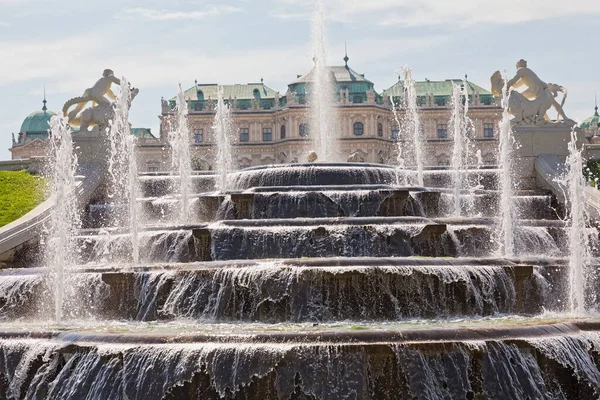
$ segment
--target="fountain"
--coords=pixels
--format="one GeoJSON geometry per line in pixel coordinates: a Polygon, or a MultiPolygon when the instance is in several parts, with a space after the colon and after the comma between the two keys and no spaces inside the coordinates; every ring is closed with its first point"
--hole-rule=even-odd
{"type": "Polygon", "coordinates": [[[324,0],[316,0],[316,5],[311,24],[312,30],[312,45],[314,52],[314,67],[312,73],[312,79],[309,96],[310,112],[310,130],[319,161],[332,162],[338,161],[339,156],[336,154],[337,126],[336,112],[334,102],[334,85],[331,74],[326,66],[325,35],[325,19],[324,0]]]}
{"type": "Polygon", "coordinates": [[[424,164],[423,155],[423,139],[421,131],[421,126],[417,108],[417,98],[416,91],[411,69],[407,67],[403,67],[403,78],[405,93],[405,102],[406,106],[405,123],[406,129],[411,142],[412,163],[416,171],[416,183],[419,187],[424,185],[423,174],[423,168],[424,164]]]}
{"type": "Polygon", "coordinates": [[[133,264],[137,265],[139,260],[138,221],[137,216],[141,214],[138,209],[137,195],[138,191],[138,175],[136,163],[135,146],[136,138],[132,135],[128,119],[130,106],[132,99],[132,89],[125,77],[120,82],[120,91],[116,99],[113,119],[108,130],[108,138],[110,149],[107,169],[109,178],[108,187],[108,197],[112,199],[114,212],[112,216],[112,224],[119,224],[126,223],[130,236],[133,264]]]}
{"type": "Polygon", "coordinates": [[[462,212],[462,207],[461,195],[464,188],[469,189],[467,179],[467,171],[469,166],[470,144],[469,132],[472,127],[472,122],[468,116],[468,106],[469,102],[466,81],[460,86],[454,84],[451,102],[452,112],[450,120],[450,127],[454,145],[451,161],[453,188],[454,216],[460,216],[462,212]]]}
{"type": "MultiPolygon", "coordinates": [[[[454,203],[448,210],[442,195],[454,194],[455,182],[447,178],[455,171],[421,171],[428,181],[399,186],[397,166],[365,163],[314,163],[260,166],[230,171],[229,153],[217,155],[220,172],[199,177],[198,201],[214,212],[210,218],[189,218],[204,223],[142,222],[136,204],[128,208],[129,229],[58,224],[67,207],[55,207],[56,229],[50,233],[63,255],[76,244],[78,263],[55,256],[39,267],[0,270],[0,397],[26,399],[48,398],[169,399],[355,399],[598,398],[600,394],[600,324],[597,318],[561,314],[574,291],[567,272],[597,269],[597,262],[575,245],[585,243],[580,159],[572,139],[568,185],[572,191],[571,223],[564,223],[552,210],[552,194],[513,192],[511,173],[511,128],[506,101],[502,129],[502,170],[492,170],[480,180],[482,188],[473,194],[473,214],[456,216],[454,203]],[[42,305],[52,296],[60,308],[62,289],[49,290],[46,276],[51,268],[61,271],[61,262],[68,261],[70,286],[79,289],[79,308],[56,328],[42,305]],[[497,202],[505,206],[503,253],[497,254],[497,202]],[[140,259],[130,258],[132,232],[137,236],[140,259]],[[509,237],[519,217],[518,240],[509,237]]],[[[134,144],[126,118],[128,85],[122,80],[122,96],[108,107],[115,113],[110,131],[113,156],[107,167],[113,177],[124,177],[122,190],[110,192],[146,207],[160,196],[173,196],[171,185],[158,186],[155,174],[143,177],[137,194],[134,144]]],[[[53,119],[53,140],[60,141],[55,180],[56,196],[67,196],[74,186],[72,153],[64,120],[53,119]]],[[[220,94],[214,129],[217,144],[230,137],[231,118],[220,94]]],[[[590,279],[589,287],[598,286],[596,275],[579,272],[574,280],[590,279]]],[[[586,307],[597,307],[598,300],[591,296],[586,307]]]]}
{"type": "Polygon", "coordinates": [[[515,255],[515,248],[514,235],[515,229],[513,196],[514,188],[512,175],[513,171],[512,166],[512,153],[514,144],[510,116],[508,109],[509,105],[509,90],[507,84],[503,92],[502,103],[503,110],[502,119],[499,125],[499,136],[500,140],[499,149],[499,164],[501,168],[500,197],[500,217],[499,250],[501,254],[507,257],[511,257],[515,255]]]}
{"type": "Polygon", "coordinates": [[[586,205],[584,189],[586,185],[586,181],[582,172],[584,167],[582,152],[577,145],[577,136],[574,128],[571,133],[571,140],[568,145],[569,155],[566,160],[567,169],[563,183],[567,191],[565,196],[568,200],[569,244],[569,309],[575,315],[584,315],[586,311],[586,303],[585,299],[587,275],[586,270],[591,261],[591,253],[589,248],[590,240],[590,235],[587,225],[586,205]]]}
{"type": "Polygon", "coordinates": [[[216,179],[215,188],[222,193],[229,189],[228,175],[233,169],[232,140],[232,134],[233,124],[230,107],[224,103],[223,96],[223,89],[219,88],[215,115],[213,125],[213,131],[215,135],[215,140],[217,148],[217,152],[215,166],[215,171],[216,179]]]}
{"type": "Polygon", "coordinates": [[[80,226],[79,209],[76,194],[76,182],[75,177],[78,164],[77,156],[73,153],[73,139],[65,117],[61,114],[53,116],[50,122],[50,142],[53,156],[50,167],[52,183],[50,193],[56,204],[60,204],[52,215],[48,230],[49,234],[46,249],[46,259],[53,275],[55,290],[54,296],[55,304],[55,321],[58,325],[63,321],[62,317],[64,302],[65,271],[78,264],[75,239],[76,233],[80,226]]]}
{"type": "Polygon", "coordinates": [[[177,172],[179,179],[179,185],[178,189],[180,200],[180,206],[181,212],[179,218],[179,222],[183,224],[189,223],[190,205],[189,207],[190,198],[192,167],[191,168],[190,145],[190,136],[187,119],[188,107],[181,85],[179,85],[179,92],[177,98],[177,117],[176,126],[171,129],[168,136],[169,142],[171,149],[171,161],[172,169],[177,172]]]}

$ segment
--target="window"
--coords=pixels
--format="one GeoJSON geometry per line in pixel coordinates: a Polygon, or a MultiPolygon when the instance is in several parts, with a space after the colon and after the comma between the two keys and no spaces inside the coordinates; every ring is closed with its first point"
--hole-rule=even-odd
{"type": "Polygon", "coordinates": [[[281,125],[280,130],[280,139],[285,139],[286,135],[286,127],[285,125],[281,125]]]}
{"type": "Polygon", "coordinates": [[[362,103],[363,97],[359,95],[355,95],[354,97],[353,95],[353,101],[351,102],[356,103],[362,103]]]}
{"type": "Polygon", "coordinates": [[[272,128],[263,128],[263,135],[262,140],[266,142],[267,141],[272,141],[272,128]]]}
{"type": "Polygon", "coordinates": [[[253,95],[254,99],[259,99],[261,98],[260,93],[260,91],[259,90],[255,88],[253,91],[253,95]]]}
{"type": "Polygon", "coordinates": [[[354,124],[353,131],[354,135],[360,136],[363,135],[364,131],[364,126],[362,122],[355,122],[354,124]]]}
{"type": "Polygon", "coordinates": [[[486,138],[490,138],[494,137],[494,125],[491,123],[484,123],[484,137],[486,138]]]}
{"type": "Polygon", "coordinates": [[[379,137],[383,137],[383,126],[380,122],[377,126],[377,136],[379,137]]]}
{"type": "Polygon", "coordinates": [[[194,143],[202,143],[203,141],[203,129],[196,129],[195,128],[193,138],[194,136],[194,143]]]}
{"type": "Polygon", "coordinates": [[[249,142],[249,128],[240,128],[239,131],[239,141],[242,142],[249,142]]]}
{"type": "Polygon", "coordinates": [[[149,161],[147,164],[147,168],[148,172],[158,172],[159,170],[159,163],[154,161],[149,161]]]}
{"type": "Polygon", "coordinates": [[[398,138],[399,140],[399,128],[397,127],[392,127],[391,130],[391,139],[397,140],[398,138]]]}
{"type": "Polygon", "coordinates": [[[197,90],[197,99],[200,101],[204,101],[204,94],[202,90],[197,90]]]}
{"type": "Polygon", "coordinates": [[[447,125],[445,124],[438,124],[437,127],[437,132],[438,138],[447,138],[447,125]]]}
{"type": "Polygon", "coordinates": [[[307,123],[303,123],[299,125],[299,135],[302,137],[307,137],[309,134],[309,130],[308,125],[307,123]]]}

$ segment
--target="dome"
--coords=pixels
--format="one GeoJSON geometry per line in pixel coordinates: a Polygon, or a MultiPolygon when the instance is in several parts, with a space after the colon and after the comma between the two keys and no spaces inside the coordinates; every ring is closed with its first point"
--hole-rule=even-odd
{"type": "Polygon", "coordinates": [[[26,117],[21,126],[20,132],[25,133],[45,133],[50,129],[49,122],[52,116],[57,115],[52,111],[47,110],[46,105],[46,100],[43,101],[44,105],[42,109],[33,112],[26,117]]]}
{"type": "Polygon", "coordinates": [[[596,105],[594,115],[584,120],[579,126],[582,130],[594,130],[598,129],[600,122],[600,116],[598,112],[598,108],[596,105]]]}

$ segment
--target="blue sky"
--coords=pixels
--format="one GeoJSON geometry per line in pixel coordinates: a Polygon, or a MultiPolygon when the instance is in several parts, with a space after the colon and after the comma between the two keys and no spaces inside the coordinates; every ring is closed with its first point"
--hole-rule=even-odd
{"type": "MultiPolygon", "coordinates": [[[[76,0],[0,0],[0,159],[10,159],[11,132],[18,132],[22,120],[32,111],[40,108],[45,84],[49,108],[57,112],[68,98],[80,95],[98,79],[104,68],[112,68],[117,76],[126,76],[140,91],[131,111],[131,123],[137,127],[151,127],[157,134],[161,95],[167,98],[175,95],[179,82],[187,89],[193,82],[226,84],[256,82],[262,77],[267,85],[284,94],[288,83],[311,68],[310,30],[311,0],[132,1],[126,0],[81,1],[76,0]]],[[[504,0],[500,2],[485,0],[325,0],[328,20],[327,48],[329,65],[343,65],[344,40],[348,43],[349,65],[374,82],[378,92],[394,84],[394,71],[405,65],[412,66],[416,80],[461,78],[467,73],[470,80],[489,89],[489,78],[495,70],[506,70],[512,75],[516,60],[524,57],[543,80],[561,84],[569,90],[565,108],[569,117],[580,121],[593,113],[594,91],[600,91],[600,53],[598,44],[600,0],[504,0]]]]}

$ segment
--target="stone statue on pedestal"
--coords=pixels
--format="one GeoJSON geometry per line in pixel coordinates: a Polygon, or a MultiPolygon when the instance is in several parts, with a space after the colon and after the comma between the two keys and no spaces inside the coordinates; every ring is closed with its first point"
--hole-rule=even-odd
{"type": "Polygon", "coordinates": [[[566,117],[563,108],[567,93],[567,89],[559,85],[542,81],[532,70],[527,67],[527,62],[522,59],[517,62],[517,71],[514,77],[506,82],[506,88],[504,88],[504,80],[500,72],[496,71],[491,78],[492,92],[494,96],[501,96],[503,88],[509,91],[508,106],[509,113],[514,116],[513,124],[522,125],[533,125],[540,126],[556,124],[567,125],[571,126],[575,124],[574,121],[566,117]],[[548,117],[547,112],[550,108],[554,108],[558,115],[557,121],[553,121],[548,117]],[[564,94],[560,105],[556,99],[559,93],[564,94]],[[521,92],[510,88],[520,88],[525,87],[526,89],[521,92]]]}
{"type": "MultiPolygon", "coordinates": [[[[82,96],[73,98],[66,102],[62,110],[64,115],[68,117],[69,126],[79,126],[81,132],[87,131],[89,127],[98,126],[101,130],[108,126],[110,120],[114,119],[115,111],[114,105],[111,101],[116,99],[116,96],[111,89],[112,84],[120,85],[121,81],[115,77],[113,71],[109,69],[105,69],[101,78],[92,87],[85,90],[82,96]],[[92,107],[84,109],[88,102],[92,102],[92,107]],[[75,108],[68,110],[75,104],[75,108]]],[[[136,97],[139,91],[136,87],[130,90],[129,106],[131,105],[131,101],[136,97]]]]}

